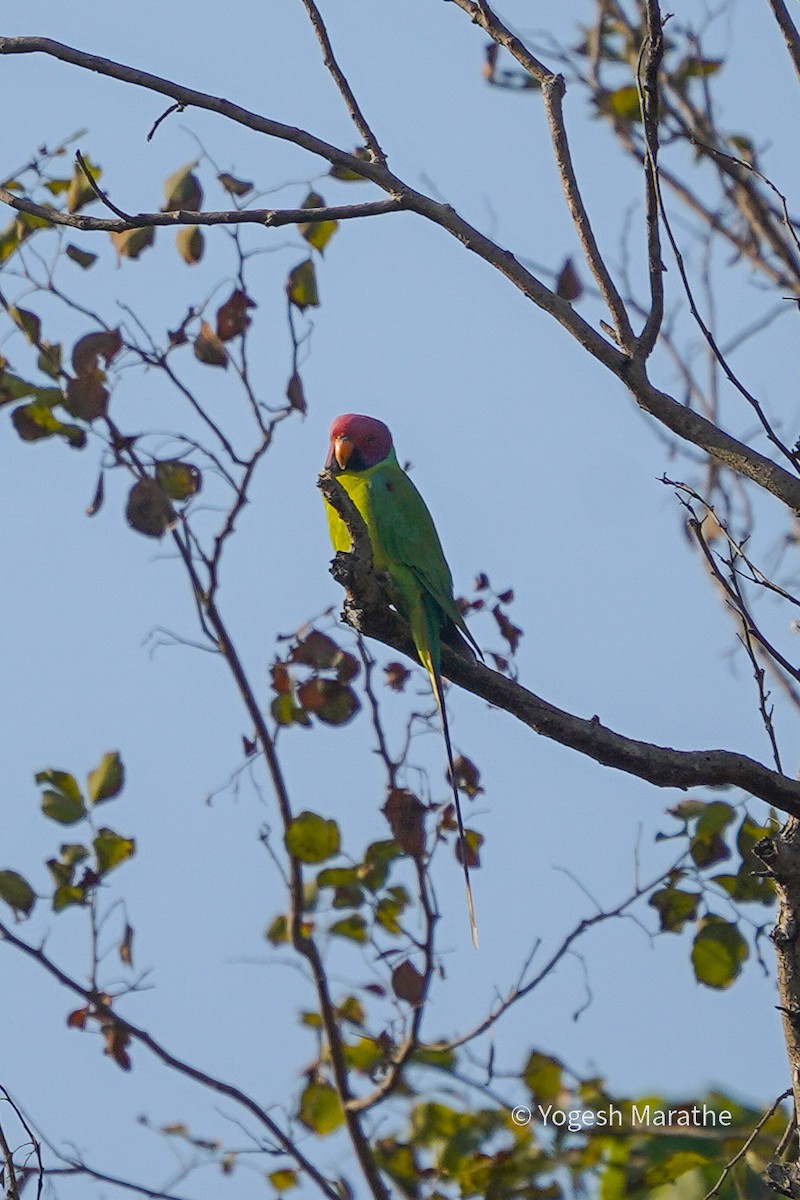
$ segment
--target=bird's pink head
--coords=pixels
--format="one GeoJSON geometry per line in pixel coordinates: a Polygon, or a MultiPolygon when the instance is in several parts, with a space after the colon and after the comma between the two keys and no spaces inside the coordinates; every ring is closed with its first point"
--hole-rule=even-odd
{"type": "Polygon", "coordinates": [[[336,418],[331,427],[329,452],[326,462],[326,469],[336,471],[356,471],[365,470],[384,461],[392,452],[392,436],[387,426],[381,421],[366,415],[345,414],[336,418]]]}

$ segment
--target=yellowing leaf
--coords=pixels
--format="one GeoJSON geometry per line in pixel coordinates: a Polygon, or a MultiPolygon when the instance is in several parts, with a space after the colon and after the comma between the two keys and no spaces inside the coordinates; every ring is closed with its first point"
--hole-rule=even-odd
{"type": "Polygon", "coordinates": [[[135,839],[124,837],[107,828],[101,828],[93,841],[93,845],[97,862],[97,870],[99,875],[103,875],[132,856],[135,851],[135,839]]]}
{"type": "Polygon", "coordinates": [[[92,804],[97,804],[115,797],[119,794],[124,784],[124,767],[119,753],[115,751],[104,754],[98,766],[89,773],[87,780],[87,790],[89,799],[92,804]]]}
{"type": "Polygon", "coordinates": [[[600,106],[602,110],[621,120],[635,122],[641,120],[641,111],[638,91],[635,85],[626,85],[602,96],[600,106]]]}
{"type": "Polygon", "coordinates": [[[296,1171],[290,1168],[285,1168],[271,1172],[268,1176],[268,1180],[278,1194],[284,1193],[298,1186],[298,1176],[296,1171]]]}
{"type": "Polygon", "coordinates": [[[124,258],[137,259],[145,249],[151,246],[155,239],[155,226],[147,226],[143,228],[133,229],[118,233],[112,232],[110,236],[118,255],[118,259],[124,258]]]}
{"type": "MultiPolygon", "coordinates": [[[[307,221],[298,226],[300,233],[307,242],[322,254],[326,246],[338,228],[338,222],[334,220],[307,221]]],[[[311,191],[303,202],[302,207],[311,209],[325,207],[325,202],[319,193],[311,191]]]]}
{"type": "MultiPolygon", "coordinates": [[[[75,213],[98,198],[81,166],[76,163],[73,175],[68,184],[66,200],[67,212],[75,213]]],[[[102,175],[101,168],[84,155],[83,160],[90,176],[96,182],[102,175]]]]}
{"type": "Polygon", "coordinates": [[[182,501],[198,493],[202,485],[202,477],[200,471],[193,464],[180,460],[163,460],[156,463],[156,479],[164,490],[173,500],[182,501]]]}
{"type": "Polygon", "coordinates": [[[291,303],[302,311],[309,307],[319,307],[319,298],[317,286],[315,269],[313,261],[309,258],[292,269],[288,276],[286,284],[287,294],[291,303]]]}
{"type": "Polygon", "coordinates": [[[731,985],[741,972],[744,963],[749,955],[749,948],[746,941],[736,926],[718,917],[710,917],[704,923],[694,940],[691,956],[696,979],[707,986],[723,990],[731,985]]]}
{"type": "Polygon", "coordinates": [[[562,1090],[562,1065],[557,1059],[537,1051],[532,1051],[523,1071],[523,1078],[535,1100],[546,1105],[557,1100],[562,1090]]]}
{"type": "Polygon", "coordinates": [[[200,262],[204,254],[205,242],[202,230],[197,226],[185,226],[179,230],[176,236],[176,243],[179,254],[188,265],[195,265],[200,262]]]}
{"type": "Polygon", "coordinates": [[[323,862],[337,854],[340,848],[340,837],[338,825],[332,820],[327,820],[313,812],[305,811],[293,820],[287,830],[284,839],[287,851],[301,862],[310,864],[323,862]]]}
{"type": "Polygon", "coordinates": [[[318,1135],[325,1136],[331,1134],[343,1124],[344,1118],[340,1101],[336,1090],[329,1084],[323,1081],[311,1081],[302,1092],[298,1116],[304,1125],[318,1135]]]}

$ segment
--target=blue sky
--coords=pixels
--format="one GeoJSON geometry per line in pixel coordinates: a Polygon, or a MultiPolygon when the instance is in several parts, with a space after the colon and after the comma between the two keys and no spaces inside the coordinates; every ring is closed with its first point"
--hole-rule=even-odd
{"type": "MultiPolygon", "coordinates": [[[[330,549],[315,478],[325,456],[328,424],[339,411],[367,411],[388,421],[436,520],[460,592],[480,570],[517,593],[512,615],[525,631],[519,661],[521,681],[554,703],[640,738],[685,748],[727,747],[770,761],[747,664],[731,655],[734,635],[683,536],[678,505],[658,477],[697,469],[671,459],[622,389],[503,280],[444,234],[405,214],[340,228],[319,268],[321,299],[304,373],[309,415],[284,424],[260,476],[225,573],[221,599],[263,698],[276,639],[341,598],[327,571],[330,549]]],[[[152,650],[147,637],[158,626],[194,636],[191,597],[169,552],[125,528],[123,481],[111,479],[105,509],[91,522],[82,513],[94,490],[98,452],[19,444],[8,428],[0,441],[0,544],[8,581],[0,600],[0,653],[4,662],[4,862],[36,876],[59,835],[40,815],[32,772],[50,764],[83,774],[111,747],[122,750],[130,779],[111,821],[138,838],[140,852],[116,882],[137,932],[137,958],[155,986],[129,1001],[129,1014],[179,1053],[260,1093],[289,1101],[313,1046],[293,1016],[312,996],[261,936],[282,896],[256,832],[275,818],[268,789],[208,797],[234,770],[247,723],[219,662],[181,646],[152,650]]],[[[512,980],[535,939],[551,947],[593,906],[565,869],[606,905],[627,894],[637,852],[645,877],[668,859],[652,835],[671,824],[663,810],[681,797],[602,768],[536,736],[473,697],[449,692],[455,742],[480,765],[485,790],[475,822],[487,839],[475,886],[482,941],[478,970],[470,948],[459,873],[443,855],[434,866],[448,974],[431,1004],[430,1034],[470,1026],[512,980]]],[[[575,248],[538,99],[489,89],[481,81],[482,38],[452,4],[351,2],[323,7],[342,63],[396,171],[416,186],[434,189],[516,253],[556,269],[575,248]]],[[[637,924],[622,922],[589,936],[582,948],[594,1001],[576,1024],[571,1015],[584,999],[583,966],[575,959],[508,1019],[497,1046],[512,1066],[533,1046],[559,1053],[578,1071],[602,1071],[614,1091],[695,1094],[714,1084],[767,1103],[785,1087],[785,1066],[772,985],[752,962],[730,993],[714,994],[694,984],[685,937],[650,940],[637,924]]],[[[352,147],[357,139],[322,67],[300,4],[242,4],[234,21],[209,4],[141,2],[133,16],[32,3],[7,19],[5,33],[40,33],[180,80],[352,147]]],[[[39,56],[5,61],[3,173],[25,162],[33,147],[88,128],[79,146],[103,165],[103,186],[128,211],[157,209],[165,175],[199,155],[195,135],[220,166],[278,191],[276,203],[299,204],[318,169],[307,156],[201,113],[173,115],[148,144],[144,135],[165,106],[160,99],[39,56]]],[[[152,1135],[129,1123],[146,1108],[155,1123],[184,1117],[231,1129],[138,1052],[131,1079],[64,1025],[65,996],[7,954],[2,1081],[52,1133],[88,1148],[121,1138],[137,1154],[155,1153],[152,1135]]],[[[792,78],[767,13],[739,3],[713,33],[713,48],[733,56],[720,81],[722,121],[730,130],[760,124],[768,167],[786,194],[797,194],[792,78]]],[[[382,778],[361,720],[345,731],[287,731],[279,748],[295,804],[336,814],[352,838],[383,838],[382,778]]],[[[603,248],[616,264],[628,207],[634,244],[640,230],[641,181],[574,90],[566,97],[576,163],[603,248]]],[[[200,288],[164,233],[139,263],[108,264],[70,282],[99,307],[119,293],[157,331],[173,325],[200,288]]],[[[305,252],[297,235],[280,230],[251,237],[270,252],[252,261],[257,295],[255,365],[264,395],[280,396],[290,370],[281,281],[305,252]]],[[[790,312],[736,362],[791,429],[798,421],[795,314],[790,312]]],[[[119,411],[129,427],[174,427],[182,412],[153,376],[128,377],[118,387],[119,411]]],[[[775,300],[727,274],[719,328],[729,337],[775,300]]],[[[36,926],[78,974],[84,966],[80,913],[36,926]]],[[[431,735],[413,747],[435,796],[443,798],[441,744],[431,735]]],[[[191,363],[185,370],[233,427],[224,379],[191,363]]],[[[232,271],[224,238],[209,236],[204,289],[232,271]]],[[[727,427],[746,436],[753,424],[737,397],[724,395],[727,427]]],[[[367,197],[368,188],[317,180],[330,202],[367,197]]],[[[759,502],[766,544],[783,533],[777,503],[759,502]]],[[[559,6],[560,37],[594,9],[573,1],[559,6]]],[[[502,14],[537,38],[530,6],[509,0],[502,14]]],[[[476,637],[499,649],[488,619],[474,619],[476,637]]],[[[791,771],[792,717],[778,714],[791,771]]],[[[344,978],[365,976],[357,954],[341,965],[344,978]]],[[[223,207],[206,166],[207,207],[223,207]]],[[[704,6],[684,2],[678,17],[698,19],[704,6]]],[[[669,366],[660,361],[655,382],[675,386],[669,366]]],[[[595,323],[603,311],[586,298],[580,308],[595,323]]],[[[670,264],[671,303],[681,300],[670,264]]],[[[645,284],[637,248],[634,280],[645,284]]],[[[19,339],[1,350],[21,357],[19,339]]]]}

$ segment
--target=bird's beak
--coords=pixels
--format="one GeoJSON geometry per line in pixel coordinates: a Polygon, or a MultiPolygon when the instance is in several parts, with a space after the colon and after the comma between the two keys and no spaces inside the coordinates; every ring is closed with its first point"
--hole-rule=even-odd
{"type": "Polygon", "coordinates": [[[354,450],[354,443],[348,436],[342,435],[332,440],[328,458],[326,465],[327,470],[333,469],[334,461],[340,470],[345,470],[354,450]]]}

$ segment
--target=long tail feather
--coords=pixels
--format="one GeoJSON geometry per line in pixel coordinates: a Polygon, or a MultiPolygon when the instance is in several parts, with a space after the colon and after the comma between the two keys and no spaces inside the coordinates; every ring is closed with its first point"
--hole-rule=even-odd
{"type": "Polygon", "coordinates": [[[425,656],[424,664],[429,673],[441,718],[457,821],[463,871],[465,881],[467,904],[471,935],[473,946],[477,949],[479,945],[478,933],[468,861],[469,851],[466,839],[458,790],[448,723],[440,674],[428,652],[425,656]]]}

